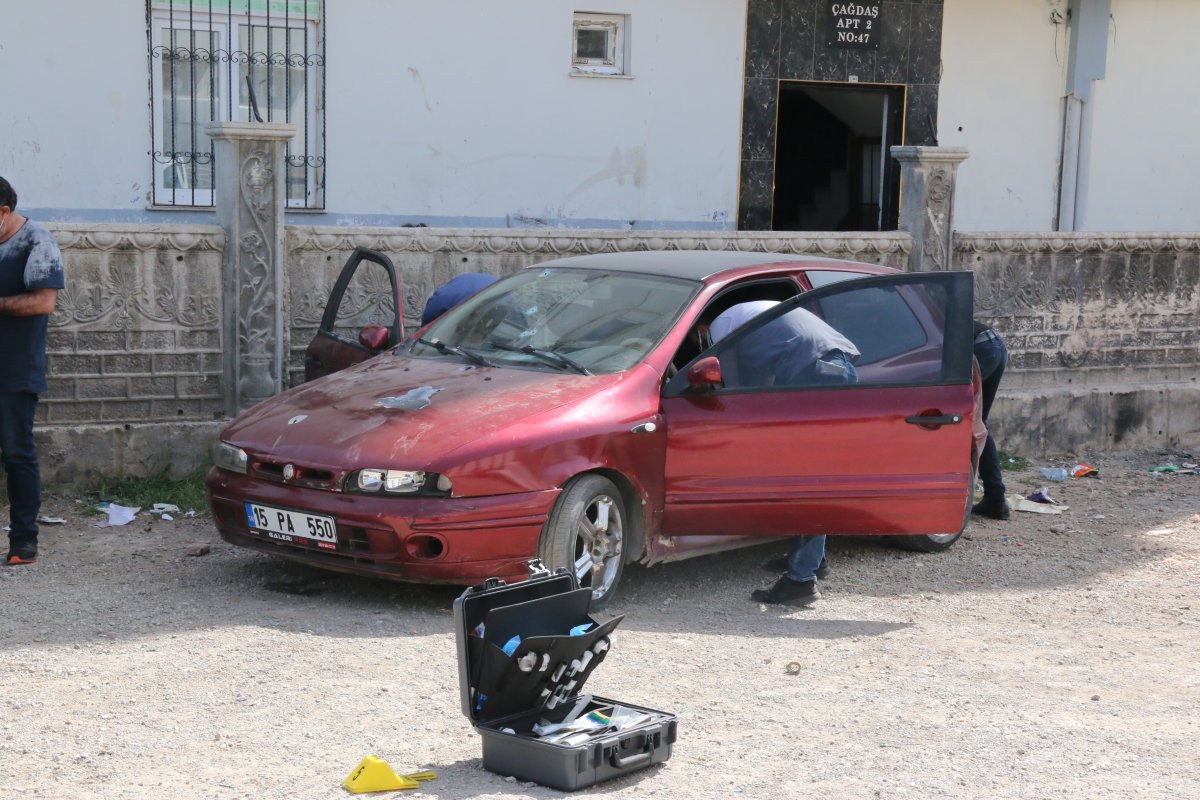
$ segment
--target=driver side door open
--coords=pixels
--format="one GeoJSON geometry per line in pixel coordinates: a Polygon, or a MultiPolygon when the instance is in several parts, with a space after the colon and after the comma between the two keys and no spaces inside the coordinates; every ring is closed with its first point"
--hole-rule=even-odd
{"type": "Polygon", "coordinates": [[[373,250],[356,248],[344,266],[329,296],[318,331],[306,348],[304,361],[306,382],[336,372],[363,361],[402,341],[404,333],[397,274],[388,256],[373,250]]]}
{"type": "Polygon", "coordinates": [[[774,536],[804,534],[942,534],[961,530],[971,468],[973,395],[971,365],[972,274],[964,272],[889,275],[838,283],[789,300],[758,316],[699,356],[718,359],[723,385],[689,384],[687,368],[670,379],[664,389],[663,408],[667,431],[663,533],[672,536],[774,536]],[[850,340],[858,350],[856,382],[827,382],[820,371],[794,361],[808,352],[787,337],[764,335],[787,325],[788,315],[813,314],[850,340]],[[763,344],[771,344],[778,352],[762,353],[763,344]]]}

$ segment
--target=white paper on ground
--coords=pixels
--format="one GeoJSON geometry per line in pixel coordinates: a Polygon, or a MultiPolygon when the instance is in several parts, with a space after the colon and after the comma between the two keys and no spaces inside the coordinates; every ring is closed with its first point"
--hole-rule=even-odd
{"type": "Polygon", "coordinates": [[[107,521],[96,523],[95,527],[108,527],[125,525],[132,521],[140,508],[126,507],[115,504],[109,504],[106,509],[108,516],[107,521]]]}

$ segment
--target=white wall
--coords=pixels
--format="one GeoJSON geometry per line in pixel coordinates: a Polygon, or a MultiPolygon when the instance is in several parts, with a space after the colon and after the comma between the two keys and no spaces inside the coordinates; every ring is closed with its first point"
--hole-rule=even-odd
{"type": "Polygon", "coordinates": [[[708,3],[700,14],[693,0],[601,0],[578,4],[541,0],[499,4],[491,0],[431,3],[426,0],[364,0],[353,6],[358,25],[334,16],[329,22],[329,206],[348,213],[383,213],[490,219],[516,215],[553,220],[659,221],[713,224],[713,217],[736,218],[745,17],[745,3],[736,0],[708,3]],[[631,14],[631,80],[570,77],[569,72],[573,10],[631,14]]]}
{"type": "Polygon", "coordinates": [[[1084,189],[1081,229],[1092,231],[1200,231],[1200,153],[1196,152],[1200,131],[1200,104],[1196,81],[1200,73],[1200,49],[1195,38],[1200,25],[1200,4],[1194,0],[1112,0],[1106,79],[1095,82],[1091,114],[1090,152],[1085,151],[1087,180],[1084,189]]]}
{"type": "MultiPolygon", "coordinates": [[[[329,3],[327,13],[327,213],[303,221],[346,223],[414,220],[453,225],[503,225],[515,215],[569,225],[617,225],[730,228],[736,221],[745,16],[745,0],[720,0],[698,13],[693,0],[591,0],[579,6],[548,0],[498,4],[491,0],[360,0],[329,3]],[[572,25],[574,9],[631,15],[631,80],[569,77],[572,25]]],[[[148,212],[150,129],[147,106],[148,74],[144,2],[136,0],[100,4],[92,0],[0,0],[0,71],[5,84],[0,104],[0,172],[18,188],[23,206],[43,209],[43,217],[91,221],[184,221],[181,212],[148,212]]]]}
{"type": "Polygon", "coordinates": [[[18,191],[20,207],[63,210],[60,218],[72,217],[75,210],[112,209],[141,213],[146,207],[150,176],[147,99],[148,75],[144,4],[135,0],[102,4],[89,0],[56,0],[52,2],[0,1],[0,144],[0,174],[9,179],[18,191]]]}
{"type": "Polygon", "coordinates": [[[961,165],[956,193],[955,228],[965,231],[1050,231],[1057,213],[1057,187],[1067,49],[1065,26],[1051,23],[1051,9],[1066,9],[1062,0],[945,0],[942,42],[942,81],[939,94],[938,137],[939,145],[969,148],[970,158],[961,165]]]}

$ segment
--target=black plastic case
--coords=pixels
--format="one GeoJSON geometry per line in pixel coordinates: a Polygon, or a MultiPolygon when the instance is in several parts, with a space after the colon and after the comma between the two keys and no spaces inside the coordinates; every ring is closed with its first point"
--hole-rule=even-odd
{"type": "Polygon", "coordinates": [[[579,589],[573,575],[561,570],[552,574],[534,562],[530,580],[510,585],[496,578],[466,590],[454,603],[462,710],[482,737],[483,767],[493,772],[570,792],[668,760],[676,735],[675,715],[594,696],[581,714],[618,707],[645,715],[649,719],[638,725],[597,735],[582,743],[570,744],[542,740],[531,732],[539,720],[559,723],[584,700],[583,683],[610,651],[611,633],[623,619],[619,616],[599,626],[589,615],[590,589],[579,589]],[[517,633],[523,638],[512,655],[505,654],[503,647],[517,633]],[[593,623],[583,635],[570,636],[570,629],[583,623],[593,623]],[[471,633],[483,622],[484,637],[471,633]]]}

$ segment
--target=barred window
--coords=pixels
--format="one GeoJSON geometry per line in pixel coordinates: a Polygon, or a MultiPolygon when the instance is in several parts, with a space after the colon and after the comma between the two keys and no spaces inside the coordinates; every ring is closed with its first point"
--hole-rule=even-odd
{"type": "Polygon", "coordinates": [[[212,143],[204,127],[214,121],[283,122],[295,125],[298,131],[287,147],[286,187],[288,207],[325,208],[324,0],[146,0],[149,37],[153,187],[153,204],[168,206],[212,206],[215,171],[212,143]]]}

